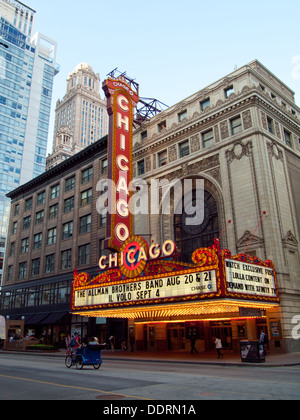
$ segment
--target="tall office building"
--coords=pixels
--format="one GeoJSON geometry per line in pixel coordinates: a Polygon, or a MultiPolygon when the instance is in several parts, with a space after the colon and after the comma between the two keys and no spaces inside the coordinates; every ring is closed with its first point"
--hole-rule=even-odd
{"type": "MultiPolygon", "coordinates": [[[[59,71],[56,62],[56,42],[39,33],[32,36],[36,11],[17,0],[0,0],[0,257],[4,255],[10,208],[10,200],[6,197],[7,193],[42,173],[45,169],[47,144],[53,81],[54,77],[59,71]]],[[[2,269],[0,274],[2,278],[2,269]]]]}
{"type": "Polygon", "coordinates": [[[55,115],[55,123],[53,145],[53,150],[52,154],[48,156],[46,166],[47,170],[67,159],[104,136],[108,133],[107,122],[107,110],[106,99],[102,99],[100,95],[100,78],[99,73],[95,74],[91,66],[86,63],[80,63],[75,68],[68,76],[67,81],[67,91],[63,99],[57,101],[55,115]]]}

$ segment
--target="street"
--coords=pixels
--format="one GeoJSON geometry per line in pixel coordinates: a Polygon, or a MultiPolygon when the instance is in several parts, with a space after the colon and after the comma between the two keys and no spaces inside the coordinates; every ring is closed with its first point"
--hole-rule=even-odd
{"type": "Polygon", "coordinates": [[[91,366],[84,366],[83,370],[77,370],[76,367],[66,368],[62,357],[10,354],[0,353],[0,400],[71,400],[134,401],[170,401],[231,400],[300,400],[300,366],[286,367],[234,366],[221,366],[195,365],[183,363],[175,364],[171,362],[163,363],[144,361],[139,362],[135,361],[105,360],[104,354],[101,369],[96,370],[91,366]]]}

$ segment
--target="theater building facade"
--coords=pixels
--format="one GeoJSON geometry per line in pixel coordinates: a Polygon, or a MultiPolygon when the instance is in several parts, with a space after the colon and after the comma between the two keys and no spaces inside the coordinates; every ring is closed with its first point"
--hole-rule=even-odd
{"type": "Polygon", "coordinates": [[[127,146],[126,114],[138,99],[122,86],[118,86],[121,97],[114,96],[110,113],[125,111],[118,120],[125,133],[111,130],[121,143],[112,147],[112,138],[104,138],[41,176],[11,193],[10,243],[7,248],[4,279],[1,295],[0,314],[16,317],[37,312],[46,316],[38,322],[44,325],[58,303],[60,281],[66,284],[65,302],[54,311],[65,311],[66,318],[50,327],[59,334],[81,324],[81,334],[98,334],[102,342],[112,333],[119,344],[123,341],[132,342],[136,350],[157,351],[189,351],[191,339],[195,338],[198,352],[214,350],[214,338],[220,336],[225,349],[239,352],[239,342],[246,339],[257,340],[262,329],[268,334],[270,352],[299,352],[299,341],[293,337],[293,318],[300,313],[300,266],[299,262],[300,212],[300,145],[300,110],[295,103],[293,92],[262,64],[255,60],[139,125],[133,125],[132,146],[127,146]],[[118,214],[111,219],[102,208],[110,199],[105,181],[109,178],[116,181],[116,208],[118,214]],[[134,189],[126,195],[127,184],[134,179],[134,189]],[[134,215],[130,218],[127,211],[134,202],[134,215]],[[50,300],[43,304],[47,284],[50,300]],[[44,202],[37,200],[44,191],[44,202]],[[126,180],[126,185],[120,181],[122,173],[126,180]],[[124,152],[131,147],[129,156],[124,152]]]}

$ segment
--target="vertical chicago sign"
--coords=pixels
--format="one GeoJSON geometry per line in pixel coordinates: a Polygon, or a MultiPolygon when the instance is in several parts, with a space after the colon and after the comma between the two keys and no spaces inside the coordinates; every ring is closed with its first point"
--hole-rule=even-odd
{"type": "Polygon", "coordinates": [[[103,89],[108,101],[109,127],[108,156],[108,190],[109,204],[107,210],[106,233],[105,248],[113,249],[119,251],[124,242],[130,237],[132,230],[133,217],[130,207],[130,200],[131,194],[130,187],[130,183],[132,179],[132,137],[134,113],[135,108],[139,100],[139,94],[133,90],[126,79],[122,76],[115,79],[109,78],[103,82],[103,89]]]}

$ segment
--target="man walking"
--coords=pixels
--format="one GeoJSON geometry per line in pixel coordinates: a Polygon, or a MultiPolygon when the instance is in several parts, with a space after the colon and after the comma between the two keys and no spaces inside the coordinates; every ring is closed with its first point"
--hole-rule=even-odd
{"type": "Polygon", "coordinates": [[[216,338],[215,342],[216,348],[218,354],[218,358],[219,360],[221,356],[223,360],[223,355],[221,351],[222,349],[222,342],[220,338],[216,338]]]}

